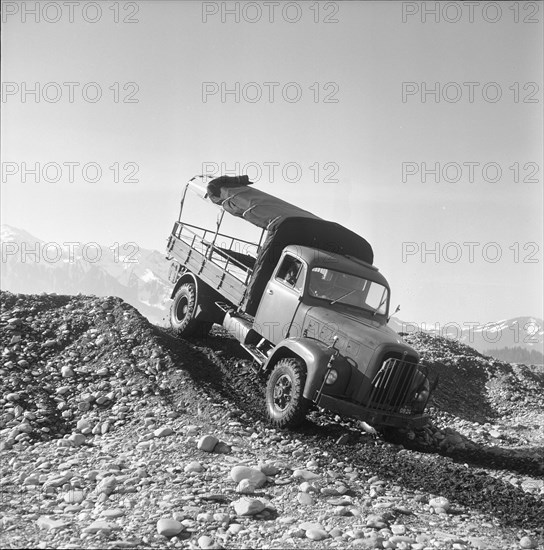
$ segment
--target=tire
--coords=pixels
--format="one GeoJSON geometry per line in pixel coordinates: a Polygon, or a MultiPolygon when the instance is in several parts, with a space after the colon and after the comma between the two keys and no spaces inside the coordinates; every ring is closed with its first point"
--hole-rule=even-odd
{"type": "Polygon", "coordinates": [[[195,284],[190,281],[181,285],[177,291],[170,308],[170,324],[176,335],[184,337],[189,336],[194,336],[205,337],[209,332],[213,323],[205,321],[198,321],[195,317],[197,306],[197,294],[195,284]]]}
{"type": "Polygon", "coordinates": [[[380,434],[385,441],[394,444],[398,444],[403,442],[404,438],[402,432],[397,428],[386,426],[388,427],[382,427],[379,431],[380,434]]]}
{"type": "Polygon", "coordinates": [[[309,403],[303,396],[304,387],[306,378],[306,371],[304,363],[299,359],[288,357],[279,360],[272,370],[268,379],[266,387],[266,412],[269,422],[278,428],[293,428],[299,426],[305,419],[309,403]]]}

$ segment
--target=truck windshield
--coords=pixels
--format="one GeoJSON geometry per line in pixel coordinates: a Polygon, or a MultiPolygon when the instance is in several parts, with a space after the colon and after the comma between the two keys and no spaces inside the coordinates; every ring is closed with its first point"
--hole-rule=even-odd
{"type": "Polygon", "coordinates": [[[380,314],[386,314],[389,298],[388,289],[379,283],[357,276],[321,267],[311,269],[309,280],[309,292],[310,296],[326,300],[331,304],[338,303],[360,308],[380,314]]]}

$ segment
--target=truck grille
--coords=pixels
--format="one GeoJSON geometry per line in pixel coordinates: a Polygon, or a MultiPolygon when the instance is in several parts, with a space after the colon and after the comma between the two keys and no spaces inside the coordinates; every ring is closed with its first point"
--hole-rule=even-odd
{"type": "Polygon", "coordinates": [[[417,370],[417,365],[402,359],[390,358],[385,360],[381,368],[372,381],[372,387],[369,398],[369,406],[381,409],[385,409],[391,412],[401,412],[410,413],[410,410],[401,410],[411,396],[409,392],[415,377],[417,370]]]}

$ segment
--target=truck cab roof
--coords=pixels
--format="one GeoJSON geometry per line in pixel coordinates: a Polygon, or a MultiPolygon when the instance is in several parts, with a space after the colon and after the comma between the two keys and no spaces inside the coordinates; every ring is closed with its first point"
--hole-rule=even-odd
{"type": "Polygon", "coordinates": [[[323,267],[362,277],[379,283],[389,289],[389,284],[383,275],[379,272],[378,268],[357,258],[347,255],[343,255],[306,246],[298,245],[287,245],[284,249],[284,253],[289,253],[301,259],[308,264],[309,268],[318,267],[323,267]]]}

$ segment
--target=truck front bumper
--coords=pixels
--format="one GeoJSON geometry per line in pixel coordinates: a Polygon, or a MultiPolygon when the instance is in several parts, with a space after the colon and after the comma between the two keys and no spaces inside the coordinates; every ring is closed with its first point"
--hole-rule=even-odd
{"type": "Polygon", "coordinates": [[[387,426],[402,428],[420,428],[426,425],[428,421],[428,416],[423,414],[411,415],[390,412],[382,410],[378,410],[327,395],[321,394],[319,398],[316,402],[317,406],[322,407],[332,412],[360,419],[376,427],[387,426]]]}

